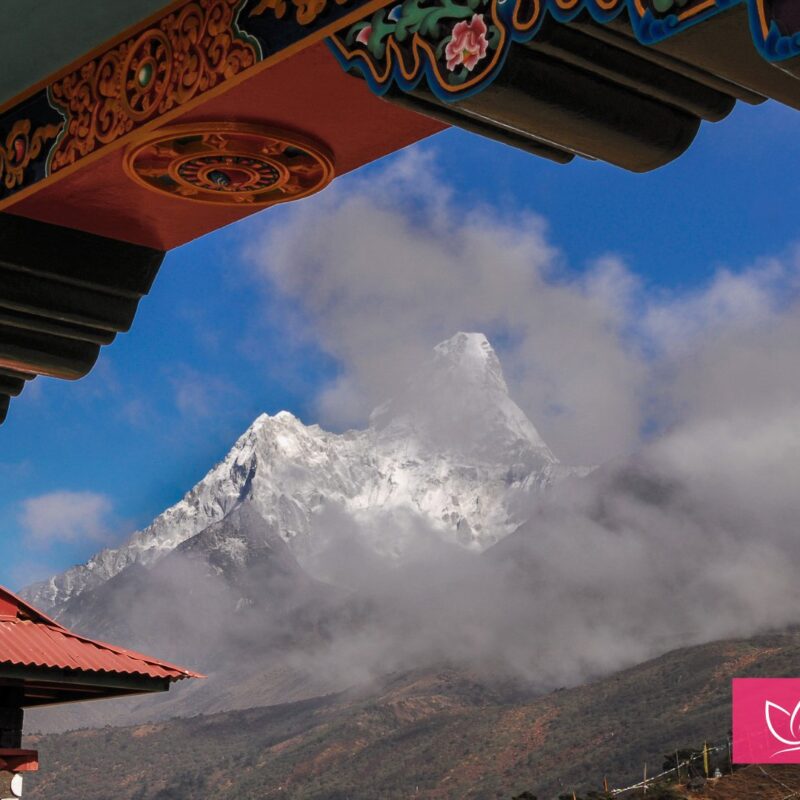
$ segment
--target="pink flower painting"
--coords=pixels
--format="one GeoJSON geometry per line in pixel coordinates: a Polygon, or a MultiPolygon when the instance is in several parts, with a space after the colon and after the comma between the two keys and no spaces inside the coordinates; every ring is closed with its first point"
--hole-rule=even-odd
{"type": "Polygon", "coordinates": [[[372,26],[368,24],[363,28],[359,32],[356,37],[356,41],[366,46],[368,45],[370,37],[372,33],[372,26]]]}
{"type": "Polygon", "coordinates": [[[454,25],[451,38],[446,47],[447,70],[453,71],[456,67],[463,65],[468,71],[472,71],[478,62],[485,57],[488,45],[486,24],[482,14],[474,14],[470,21],[462,20],[454,25]]]}

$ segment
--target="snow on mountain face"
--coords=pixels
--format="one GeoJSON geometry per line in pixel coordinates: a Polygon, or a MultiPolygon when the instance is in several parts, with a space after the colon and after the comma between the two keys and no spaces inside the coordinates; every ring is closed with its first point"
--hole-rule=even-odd
{"type": "Polygon", "coordinates": [[[287,544],[302,565],[313,572],[338,544],[337,536],[356,538],[360,546],[378,557],[403,558],[421,537],[432,537],[480,552],[515,529],[524,519],[518,516],[521,500],[574,471],[560,465],[529,420],[509,396],[499,360],[483,334],[461,333],[435,347],[432,357],[400,395],[372,412],[368,429],[337,434],[304,424],[288,412],[259,416],[226,456],[182,499],[119,548],[103,550],[86,563],[24,590],[25,597],[38,606],[55,611],[85,589],[96,587],[134,563],[149,566],[248,500],[287,544]]]}
{"type": "Polygon", "coordinates": [[[459,454],[478,461],[497,463],[506,462],[513,454],[540,467],[556,463],[556,459],[526,416],[510,397],[498,357],[483,333],[460,333],[436,346],[430,359],[401,395],[375,410],[369,421],[383,443],[390,439],[405,441],[412,439],[425,443],[433,450],[452,450],[455,443],[459,454]]]}

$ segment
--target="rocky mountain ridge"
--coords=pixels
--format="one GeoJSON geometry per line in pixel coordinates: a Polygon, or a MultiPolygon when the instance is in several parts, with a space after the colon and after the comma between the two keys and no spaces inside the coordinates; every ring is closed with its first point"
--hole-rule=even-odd
{"type": "Polygon", "coordinates": [[[22,591],[26,599],[56,615],[83,592],[92,591],[133,565],[151,566],[244,503],[252,505],[308,573],[330,580],[327,564],[342,549],[342,540],[381,559],[399,560],[431,539],[480,553],[514,530],[524,519],[531,498],[564,477],[588,471],[562,466],[510,396],[497,355],[483,334],[460,333],[440,344],[400,395],[374,410],[367,430],[331,433],[314,424],[307,426],[289,412],[259,416],[228,453],[186,496],[120,547],[99,552],[87,562],[22,591]]]}

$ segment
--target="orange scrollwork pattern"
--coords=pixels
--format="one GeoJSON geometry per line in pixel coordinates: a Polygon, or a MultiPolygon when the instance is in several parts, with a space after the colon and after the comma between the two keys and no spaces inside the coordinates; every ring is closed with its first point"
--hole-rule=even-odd
{"type": "MultiPolygon", "coordinates": [[[[299,25],[308,25],[314,22],[326,9],[328,5],[328,0],[290,0],[295,9],[295,19],[299,25]]],[[[259,16],[271,9],[276,19],[281,19],[285,16],[287,9],[286,0],[261,0],[249,13],[250,17],[259,16]]],[[[337,5],[345,5],[349,0],[334,0],[337,5]]]]}
{"type": "Polygon", "coordinates": [[[54,173],[127,134],[148,121],[184,104],[256,63],[261,56],[258,44],[241,34],[235,20],[242,0],[195,0],[159,21],[155,26],[127,40],[52,84],[49,91],[49,101],[66,116],[66,130],[50,156],[50,172],[54,173]]]}
{"type": "Polygon", "coordinates": [[[39,126],[31,132],[32,124],[30,120],[24,119],[16,122],[10,130],[0,148],[0,179],[4,188],[8,190],[13,190],[23,185],[25,181],[25,172],[29,165],[40,156],[44,143],[56,138],[63,127],[57,124],[47,124],[39,126]]]}

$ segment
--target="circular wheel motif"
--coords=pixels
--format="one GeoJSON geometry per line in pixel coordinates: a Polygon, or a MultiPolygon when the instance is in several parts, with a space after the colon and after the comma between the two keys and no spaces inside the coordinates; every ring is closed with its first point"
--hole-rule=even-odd
{"type": "Polygon", "coordinates": [[[234,123],[202,123],[162,129],[149,139],[134,146],[125,157],[125,170],[133,179],[152,190],[195,201],[223,204],[247,204],[266,206],[301,198],[320,190],[332,180],[334,173],[332,158],[323,147],[297,134],[258,126],[234,123]]]}
{"type": "Polygon", "coordinates": [[[206,191],[235,193],[248,192],[259,192],[273,187],[285,178],[282,170],[265,159],[239,155],[209,155],[189,158],[179,163],[175,170],[179,179],[206,191]]]}
{"type": "Polygon", "coordinates": [[[121,98],[125,113],[136,121],[141,121],[152,115],[165,95],[171,73],[172,53],[169,41],[162,32],[153,30],[143,34],[131,47],[122,69],[123,90],[121,98]]]}

